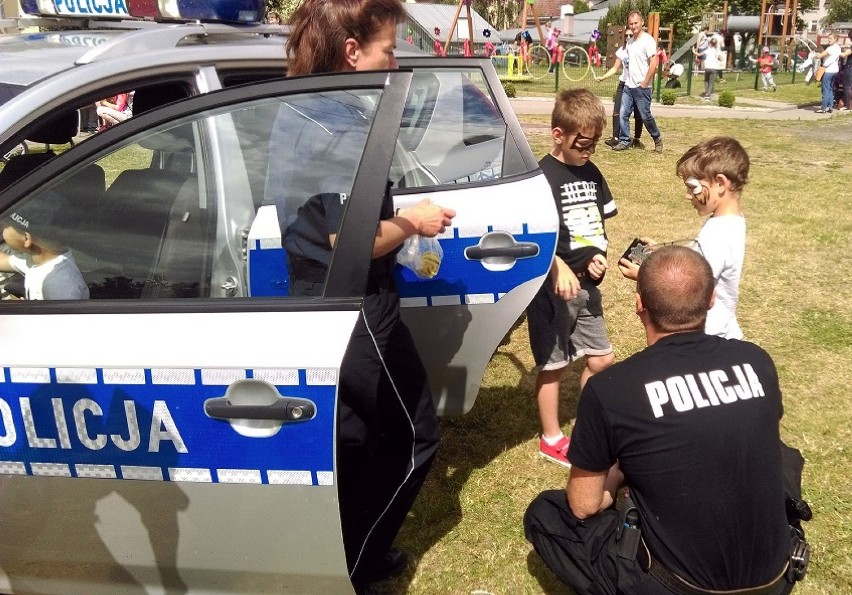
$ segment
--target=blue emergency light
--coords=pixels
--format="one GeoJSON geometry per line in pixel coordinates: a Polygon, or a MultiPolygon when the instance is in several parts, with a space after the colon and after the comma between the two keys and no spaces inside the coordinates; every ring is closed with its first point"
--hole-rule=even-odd
{"type": "Polygon", "coordinates": [[[69,16],[94,19],[113,18],[121,19],[132,18],[139,18],[168,21],[193,21],[239,23],[261,23],[264,15],[264,0],[19,0],[23,14],[38,16],[69,16]]]}

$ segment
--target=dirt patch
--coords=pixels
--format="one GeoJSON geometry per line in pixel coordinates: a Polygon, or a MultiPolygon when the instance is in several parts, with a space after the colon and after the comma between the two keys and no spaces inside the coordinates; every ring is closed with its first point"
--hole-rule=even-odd
{"type": "MultiPolygon", "coordinates": [[[[852,121],[844,117],[846,121],[841,123],[832,122],[826,126],[814,127],[791,128],[790,131],[796,130],[799,136],[829,140],[833,142],[847,142],[852,141],[852,121]]],[[[834,116],[835,119],[840,116],[834,116]]]]}

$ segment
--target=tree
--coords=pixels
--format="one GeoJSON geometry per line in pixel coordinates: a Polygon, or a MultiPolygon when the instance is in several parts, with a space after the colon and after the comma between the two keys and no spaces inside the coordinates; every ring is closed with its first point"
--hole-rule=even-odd
{"type": "MultiPolygon", "coordinates": [[[[473,0],[472,4],[472,8],[481,15],[498,30],[504,30],[510,28],[517,27],[522,8],[521,3],[517,0],[473,0]]],[[[449,0],[454,4],[457,0],[449,0]]]]}
{"type": "Polygon", "coordinates": [[[602,18],[599,21],[598,29],[602,32],[606,32],[610,25],[625,25],[627,22],[628,14],[634,10],[639,10],[643,15],[647,15],[650,10],[650,4],[649,0],[625,0],[609,8],[602,18]]]}
{"type": "Polygon", "coordinates": [[[295,9],[300,4],[301,0],[265,0],[265,4],[267,13],[270,11],[274,11],[278,12],[281,18],[281,22],[285,23],[289,22],[290,17],[295,9]]]}
{"type": "Polygon", "coordinates": [[[823,20],[823,24],[830,28],[831,25],[838,22],[845,22],[852,21],[852,0],[832,0],[826,16],[823,20]]]}
{"type": "Polygon", "coordinates": [[[589,4],[586,0],[574,0],[573,6],[574,8],[574,14],[580,14],[591,11],[589,4]]]}
{"type": "MultiPolygon", "coordinates": [[[[734,2],[729,2],[731,9],[731,14],[742,15],[759,15],[762,7],[762,0],[737,0],[734,2]]],[[[818,6],[818,0],[798,0],[798,10],[799,14],[817,10],[818,6]]],[[[771,2],[766,3],[771,5],[771,2]]]]}

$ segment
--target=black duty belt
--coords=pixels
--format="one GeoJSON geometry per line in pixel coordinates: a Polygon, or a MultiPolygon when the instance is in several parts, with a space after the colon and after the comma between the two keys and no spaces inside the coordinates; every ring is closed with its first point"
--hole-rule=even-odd
{"type": "Polygon", "coordinates": [[[760,586],[742,589],[730,590],[713,590],[703,589],[692,584],[668,569],[652,557],[646,546],[644,546],[650,563],[649,572],[659,582],[673,593],[677,595],[767,595],[775,590],[785,581],[789,561],[785,564],[780,574],[770,582],[760,586]]]}

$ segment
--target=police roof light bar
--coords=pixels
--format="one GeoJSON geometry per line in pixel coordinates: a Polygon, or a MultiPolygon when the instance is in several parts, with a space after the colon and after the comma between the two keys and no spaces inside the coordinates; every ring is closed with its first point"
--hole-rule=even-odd
{"type": "Polygon", "coordinates": [[[104,19],[119,19],[136,18],[160,21],[192,21],[230,23],[255,24],[262,22],[264,11],[264,0],[101,0],[20,0],[22,14],[33,16],[57,16],[104,19]]]}

